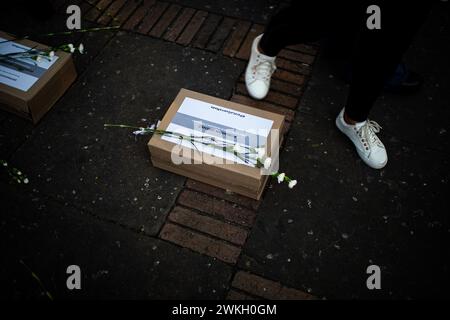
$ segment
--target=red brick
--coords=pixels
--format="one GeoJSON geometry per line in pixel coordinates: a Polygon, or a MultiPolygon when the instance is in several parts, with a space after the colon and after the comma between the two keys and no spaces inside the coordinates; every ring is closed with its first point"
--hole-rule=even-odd
{"type": "Polygon", "coordinates": [[[195,230],[212,235],[216,237],[234,244],[242,246],[244,244],[248,234],[247,230],[213,218],[199,214],[191,210],[178,206],[176,206],[171,212],[169,216],[170,221],[180,224],[195,230]]]}
{"type": "Polygon", "coordinates": [[[235,264],[239,256],[241,249],[232,245],[226,243],[219,240],[213,239],[173,224],[167,222],[164,226],[160,234],[160,238],[174,243],[197,252],[203,254],[216,258],[227,263],[235,264]]]}
{"type": "Polygon", "coordinates": [[[189,45],[197,32],[200,28],[205,20],[208,14],[207,12],[203,11],[197,11],[189,24],[188,24],[183,32],[177,40],[176,42],[179,44],[184,45],[189,45]]]}
{"type": "Polygon", "coordinates": [[[311,68],[309,65],[298,62],[295,62],[281,58],[277,58],[276,61],[276,65],[278,68],[293,72],[295,73],[299,73],[305,75],[309,75],[311,72],[311,68]]]}
{"type": "Polygon", "coordinates": [[[183,190],[178,199],[178,204],[204,212],[213,216],[219,217],[225,220],[248,227],[252,227],[256,214],[256,212],[246,208],[241,207],[233,203],[190,190],[183,190]]]}
{"type": "Polygon", "coordinates": [[[182,8],[178,5],[174,4],[173,3],[161,17],[157,23],[150,32],[149,35],[156,37],[161,37],[163,33],[164,33],[175,18],[180,10],[182,8]]]}
{"type": "Polygon", "coordinates": [[[286,120],[288,121],[292,121],[294,117],[295,113],[293,110],[289,109],[279,106],[274,105],[265,101],[255,100],[247,96],[240,95],[238,94],[234,94],[231,99],[231,101],[254,107],[260,109],[276,113],[282,114],[284,115],[286,120]]]}
{"type": "Polygon", "coordinates": [[[300,86],[303,86],[305,82],[305,76],[280,69],[278,69],[274,72],[273,76],[274,78],[289,82],[296,84],[300,86]]]}
{"type": "Polygon", "coordinates": [[[231,289],[228,293],[226,299],[227,300],[257,300],[257,299],[250,296],[241,292],[231,289]]]}
{"type": "MultiPolygon", "coordinates": [[[[78,6],[79,5],[81,11],[81,15],[84,19],[85,16],[89,11],[90,10],[95,7],[98,1],[99,0],[92,0],[86,1],[80,0],[82,1],[77,1],[78,6]]],[[[67,6],[59,0],[55,0],[55,2],[58,2],[60,6],[62,3],[63,7],[62,8],[63,14],[67,14],[66,12],[67,6]]]]}
{"type": "Polygon", "coordinates": [[[150,7],[151,7],[157,2],[154,0],[144,0],[138,7],[136,10],[124,25],[123,28],[129,30],[133,30],[142,20],[146,15],[150,7]]]}
{"type": "Polygon", "coordinates": [[[115,22],[115,16],[118,12],[123,6],[125,4],[126,0],[116,0],[112,2],[112,3],[103,13],[97,21],[99,24],[106,25],[112,22],[112,25],[116,25],[115,22]]]}
{"type": "MultiPolygon", "coordinates": [[[[271,84],[270,89],[291,95],[295,97],[301,97],[301,96],[303,92],[303,87],[292,83],[273,78],[271,80],[271,84]]],[[[242,74],[239,79],[239,81],[245,83],[245,74],[242,74]]]]}
{"type": "Polygon", "coordinates": [[[239,49],[250,27],[250,22],[244,21],[238,21],[233,28],[233,31],[230,36],[226,42],[224,47],[223,54],[227,56],[234,57],[236,53],[239,49]]]}
{"type": "Polygon", "coordinates": [[[169,29],[164,36],[164,39],[173,42],[177,39],[180,34],[188,23],[192,17],[195,11],[194,9],[188,8],[184,8],[182,12],[179,17],[175,20],[174,25],[171,27],[169,29]]]}
{"type": "Polygon", "coordinates": [[[165,10],[168,6],[168,3],[158,2],[154,6],[150,7],[148,12],[137,29],[138,32],[145,34],[147,34],[159,19],[165,10]]]}
{"type": "MultiPolygon", "coordinates": [[[[271,90],[265,98],[264,100],[270,102],[286,107],[291,109],[295,109],[297,105],[298,101],[296,98],[271,90]]],[[[236,91],[238,94],[242,94],[244,95],[248,94],[246,87],[244,83],[238,83],[236,86],[236,91]]]]}
{"type": "Polygon", "coordinates": [[[193,42],[193,46],[197,48],[201,48],[201,49],[205,48],[211,36],[214,32],[219,24],[221,19],[221,16],[213,14],[209,14],[205,21],[204,22],[201,28],[198,32],[194,41],[193,42]]]}
{"type": "Polygon", "coordinates": [[[235,203],[241,206],[256,210],[259,206],[261,202],[235,193],[230,193],[220,188],[215,187],[201,182],[190,179],[188,179],[186,183],[186,187],[193,190],[208,194],[209,195],[235,203]]]}
{"type": "Polygon", "coordinates": [[[116,25],[122,25],[133,12],[139,5],[141,2],[141,0],[133,0],[129,1],[126,1],[126,3],[119,12],[116,16],[114,21],[116,25]]]}
{"type": "Polygon", "coordinates": [[[251,48],[254,38],[260,34],[264,32],[264,26],[256,24],[254,24],[250,29],[241,47],[236,55],[237,58],[247,60],[249,59],[250,55],[251,48]]]}
{"type": "Polygon", "coordinates": [[[303,87],[295,84],[290,83],[280,80],[276,79],[272,79],[271,82],[271,90],[273,90],[288,94],[296,97],[300,97],[302,95],[303,91],[303,87]]]}
{"type": "Polygon", "coordinates": [[[314,56],[295,51],[290,50],[286,49],[282,49],[278,55],[278,57],[284,58],[286,59],[304,63],[311,65],[314,61],[314,56]]]}
{"type": "Polygon", "coordinates": [[[110,4],[113,1],[111,0],[102,0],[100,1],[88,11],[84,18],[89,21],[95,22],[98,18],[105,10],[110,4]]]}
{"type": "Polygon", "coordinates": [[[219,51],[225,41],[230,33],[236,21],[236,20],[233,19],[228,17],[225,17],[221,22],[219,26],[213,35],[206,47],[207,49],[215,52],[219,51]]]}
{"type": "Polygon", "coordinates": [[[303,292],[299,290],[294,289],[283,286],[278,282],[272,281],[250,273],[242,271],[238,271],[233,280],[232,285],[235,288],[263,298],[274,300],[309,300],[315,298],[309,294],[303,292]]]}
{"type": "Polygon", "coordinates": [[[311,55],[317,55],[318,51],[318,47],[314,45],[308,44],[298,44],[296,45],[288,46],[287,49],[304,53],[311,55]]]}

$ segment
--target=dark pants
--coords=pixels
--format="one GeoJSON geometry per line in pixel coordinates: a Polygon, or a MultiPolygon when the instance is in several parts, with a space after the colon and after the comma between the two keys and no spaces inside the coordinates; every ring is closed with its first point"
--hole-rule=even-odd
{"type": "MultiPolygon", "coordinates": [[[[260,47],[265,54],[272,56],[276,56],[282,48],[290,45],[307,42],[314,42],[326,36],[352,37],[352,75],[350,85],[350,90],[346,106],[346,114],[352,119],[359,122],[367,119],[370,110],[383,88],[385,80],[392,75],[418,29],[424,21],[431,7],[431,1],[399,1],[395,0],[379,1],[354,1],[294,0],[291,6],[283,9],[272,18],[265,31],[260,43],[260,47]],[[366,13],[367,7],[374,4],[381,8],[381,29],[369,30],[365,24],[370,14],[366,13]]],[[[348,41],[342,43],[348,44],[348,41]]]]}

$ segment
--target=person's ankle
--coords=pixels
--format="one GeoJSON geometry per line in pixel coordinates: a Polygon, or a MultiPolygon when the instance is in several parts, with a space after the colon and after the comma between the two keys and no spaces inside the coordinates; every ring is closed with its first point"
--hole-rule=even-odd
{"type": "Polygon", "coordinates": [[[264,55],[266,55],[264,51],[262,49],[260,45],[260,43],[258,43],[257,48],[258,52],[264,55]]]}
{"type": "Polygon", "coordinates": [[[352,119],[344,112],[344,116],[343,117],[346,124],[350,125],[354,125],[358,122],[352,119]]]}

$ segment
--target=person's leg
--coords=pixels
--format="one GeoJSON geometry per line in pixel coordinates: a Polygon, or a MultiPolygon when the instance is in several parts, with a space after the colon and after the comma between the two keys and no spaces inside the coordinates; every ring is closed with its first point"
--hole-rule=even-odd
{"type": "Polygon", "coordinates": [[[323,35],[331,21],[332,17],[330,13],[334,10],[324,10],[325,1],[312,2],[310,1],[293,1],[292,5],[281,10],[274,15],[265,29],[262,37],[259,43],[259,48],[263,54],[274,57],[285,47],[291,45],[308,42],[313,42],[319,40],[323,35]],[[321,6],[318,2],[322,2],[321,6]]]}
{"type": "Polygon", "coordinates": [[[414,35],[426,17],[429,7],[426,3],[411,2],[406,6],[400,7],[394,2],[377,1],[381,11],[381,30],[370,30],[366,28],[366,20],[368,16],[365,12],[367,7],[363,6],[361,11],[360,32],[355,47],[353,63],[353,74],[346,106],[340,113],[336,119],[336,124],[339,129],[350,138],[354,144],[359,155],[366,164],[377,169],[383,168],[387,162],[387,155],[385,147],[376,134],[381,128],[375,121],[367,120],[370,110],[381,92],[386,79],[394,72],[403,54],[412,40],[414,35]]]}
{"type": "Polygon", "coordinates": [[[252,97],[256,99],[263,99],[267,94],[269,90],[271,77],[276,68],[275,63],[275,59],[279,52],[285,47],[289,45],[319,40],[318,39],[329,29],[340,25],[347,20],[345,8],[324,0],[318,0],[314,1],[294,1],[292,5],[282,10],[273,17],[262,35],[257,36],[254,40],[252,45],[250,58],[246,70],[245,77],[247,90],[252,97]]]}
{"type": "MultiPolygon", "coordinates": [[[[423,1],[409,2],[407,6],[401,7],[394,1],[380,1],[379,5],[381,9],[381,30],[371,30],[367,29],[365,19],[361,19],[360,32],[356,43],[353,61],[353,72],[350,84],[350,90],[345,110],[346,118],[351,119],[357,122],[361,122],[366,120],[373,105],[383,89],[386,79],[393,74],[401,60],[404,53],[410,44],[414,36],[418,29],[424,21],[430,8],[430,4],[423,1]]],[[[367,8],[362,8],[361,16],[368,17],[364,10],[367,8]]]]}

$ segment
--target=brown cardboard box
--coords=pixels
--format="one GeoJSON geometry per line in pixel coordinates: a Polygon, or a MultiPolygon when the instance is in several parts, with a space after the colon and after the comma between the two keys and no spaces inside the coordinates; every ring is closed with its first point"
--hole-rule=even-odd
{"type": "MultiPolygon", "coordinates": [[[[202,162],[198,164],[173,164],[171,157],[171,153],[175,143],[164,140],[159,134],[154,134],[148,144],[151,155],[151,159],[154,166],[221,188],[225,189],[256,199],[260,198],[266,184],[268,177],[267,175],[262,175],[260,169],[243,164],[231,163],[224,163],[220,164],[212,163],[213,156],[207,153],[195,152],[191,148],[187,157],[191,157],[190,161],[202,162]]],[[[229,109],[267,119],[272,120],[272,129],[277,129],[281,132],[285,116],[224,100],[189,90],[181,89],[179,93],[169,108],[159,125],[157,129],[166,130],[179,109],[185,98],[191,98],[229,109]]],[[[268,148],[269,156],[273,156],[272,155],[269,135],[268,148]]],[[[273,161],[278,161],[278,159],[273,159],[273,161]]]]}
{"type": "MultiPolygon", "coordinates": [[[[43,116],[56,102],[73,83],[77,76],[75,67],[70,53],[59,51],[54,54],[59,57],[54,64],[50,66],[28,90],[24,91],[0,82],[0,108],[13,113],[30,120],[36,124],[43,116]]],[[[39,49],[45,49],[47,46],[26,39],[13,42],[29,47],[35,47],[39,49]]],[[[12,35],[0,31],[0,37],[6,39],[15,39],[12,35]]]]}

